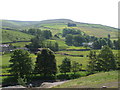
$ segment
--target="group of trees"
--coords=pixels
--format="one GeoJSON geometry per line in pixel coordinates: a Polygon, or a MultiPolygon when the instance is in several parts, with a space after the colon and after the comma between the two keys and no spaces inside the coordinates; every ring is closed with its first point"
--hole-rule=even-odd
{"type": "Polygon", "coordinates": [[[75,29],[74,29],[67,28],[63,29],[63,35],[61,36],[65,37],[65,41],[67,45],[72,46],[72,45],[75,46],[83,46],[83,43],[86,42],[87,43],[92,42],[98,39],[97,37],[93,36],[91,36],[87,35],[79,30],[75,29]]]}
{"type": "Polygon", "coordinates": [[[59,46],[57,42],[55,41],[46,41],[43,45],[43,47],[48,48],[49,48],[53,51],[58,51],[59,50],[59,46]]]}
{"type": "Polygon", "coordinates": [[[31,50],[29,51],[36,52],[38,48],[49,48],[54,51],[58,51],[59,47],[57,42],[53,42],[49,41],[51,42],[47,41],[47,39],[51,39],[52,38],[52,34],[50,30],[45,30],[41,31],[40,29],[29,29],[28,32],[30,34],[35,35],[35,37],[31,39],[31,43],[28,45],[25,46],[31,50]]]}
{"type": "Polygon", "coordinates": [[[63,38],[64,37],[68,34],[77,35],[75,34],[80,34],[81,36],[82,32],[79,30],[68,28],[64,28],[62,34],[63,38]]]}
{"type": "Polygon", "coordinates": [[[96,40],[93,42],[93,49],[100,49],[105,45],[107,45],[111,48],[113,48],[113,44],[111,40],[107,38],[100,38],[96,40]]]}
{"type": "Polygon", "coordinates": [[[100,49],[104,46],[107,45],[111,48],[113,49],[120,50],[120,40],[114,40],[113,42],[108,38],[100,38],[96,40],[93,42],[93,49],[100,49]]]}
{"type": "Polygon", "coordinates": [[[17,78],[26,78],[34,73],[35,74],[39,74],[44,76],[55,75],[57,71],[56,62],[56,61],[55,57],[54,52],[49,49],[44,49],[40,52],[42,53],[38,53],[37,56],[35,64],[35,67],[30,56],[30,53],[27,51],[19,49],[20,50],[15,50],[13,53],[13,54],[10,59],[11,64],[10,65],[9,67],[12,68],[8,71],[17,78]]]}
{"type": "Polygon", "coordinates": [[[67,34],[65,38],[65,40],[66,44],[72,46],[70,45],[78,46],[82,46],[82,43],[87,41],[86,40],[82,35],[77,35],[67,34]]]}
{"type": "Polygon", "coordinates": [[[31,39],[31,43],[28,45],[25,46],[31,50],[29,51],[36,52],[38,48],[49,48],[54,51],[58,51],[59,50],[59,46],[57,42],[53,41],[49,41],[41,37],[37,36],[35,38],[31,39]]]}
{"type": "Polygon", "coordinates": [[[94,36],[91,36],[87,35],[79,30],[67,28],[66,28],[64,29],[63,30],[63,35],[61,36],[65,37],[65,41],[67,45],[72,46],[72,45],[75,46],[83,46],[83,43],[86,43],[93,42],[92,47],[94,49],[100,49],[104,46],[107,45],[111,48],[113,49],[120,50],[120,39],[118,40],[113,40],[115,41],[110,40],[111,37],[109,33],[107,38],[98,38],[94,36]]]}
{"type": "MultiPolygon", "coordinates": [[[[56,61],[55,57],[54,52],[49,49],[43,49],[39,54],[38,52],[37,57],[35,63],[36,64],[32,64],[34,63],[31,58],[29,52],[25,50],[17,49],[19,50],[15,50],[12,55],[10,59],[10,63],[11,63],[9,67],[10,68],[9,72],[15,77],[18,78],[16,79],[22,78],[26,80],[27,79],[31,76],[36,75],[40,75],[44,77],[53,76],[55,76],[58,71],[57,68],[56,61]]],[[[59,70],[60,72],[65,74],[65,76],[67,72],[73,72],[75,76],[76,72],[77,72],[81,70],[82,68],[82,64],[80,64],[75,61],[74,60],[71,64],[71,60],[68,58],[64,58],[61,65],[59,65],[59,70]]]]}
{"type": "Polygon", "coordinates": [[[93,36],[84,35],[84,36],[79,34],[77,35],[67,34],[65,38],[65,41],[67,45],[72,46],[70,45],[77,46],[83,46],[84,41],[85,43],[92,42],[96,40],[97,40],[97,38],[93,36]]]}
{"type": "Polygon", "coordinates": [[[70,27],[76,27],[77,25],[73,23],[68,23],[67,26],[70,27]]]}
{"type": "Polygon", "coordinates": [[[110,47],[108,46],[104,46],[101,50],[99,54],[95,54],[97,53],[94,51],[90,51],[89,57],[90,59],[88,66],[88,70],[91,72],[100,71],[108,71],[118,69],[120,65],[118,61],[118,60],[117,56],[116,58],[112,51],[110,47]]]}
{"type": "Polygon", "coordinates": [[[36,36],[40,36],[46,39],[50,39],[52,36],[52,32],[49,30],[43,30],[32,28],[31,29],[25,30],[23,32],[36,36]]]}

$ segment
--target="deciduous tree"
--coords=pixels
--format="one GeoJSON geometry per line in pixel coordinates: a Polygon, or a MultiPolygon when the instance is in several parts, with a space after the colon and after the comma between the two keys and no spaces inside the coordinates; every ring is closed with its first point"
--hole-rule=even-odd
{"type": "Polygon", "coordinates": [[[40,74],[44,76],[55,75],[57,71],[56,65],[56,61],[55,57],[54,52],[49,49],[43,49],[40,54],[39,52],[36,59],[35,72],[36,74],[40,74]]]}
{"type": "Polygon", "coordinates": [[[33,65],[30,55],[31,54],[27,51],[19,49],[20,50],[15,50],[11,56],[10,60],[10,64],[11,63],[9,67],[10,67],[10,71],[9,72],[13,75],[18,76],[16,77],[21,77],[21,78],[25,77],[31,73],[33,68],[33,66],[31,65],[33,65]]]}
{"type": "Polygon", "coordinates": [[[59,69],[61,73],[65,73],[66,75],[66,73],[71,71],[71,63],[70,59],[66,57],[66,58],[63,59],[62,63],[59,67],[59,69]]]}

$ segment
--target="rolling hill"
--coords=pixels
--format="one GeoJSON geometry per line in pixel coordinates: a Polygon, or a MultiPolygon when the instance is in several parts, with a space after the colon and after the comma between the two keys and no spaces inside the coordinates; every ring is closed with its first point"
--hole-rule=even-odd
{"type": "Polygon", "coordinates": [[[53,34],[60,33],[61,33],[63,28],[68,28],[67,24],[69,23],[73,23],[77,25],[77,27],[68,27],[71,28],[75,28],[80,30],[84,32],[89,35],[100,37],[107,37],[108,34],[110,34],[114,39],[117,38],[118,34],[116,33],[118,33],[118,29],[116,28],[103,25],[97,24],[91,24],[87,23],[77,22],[67,19],[51,19],[51,20],[35,21],[23,21],[7,20],[2,20],[2,28],[4,29],[8,28],[18,30],[18,31],[21,30],[32,28],[38,28],[42,30],[51,30],[53,34]]]}

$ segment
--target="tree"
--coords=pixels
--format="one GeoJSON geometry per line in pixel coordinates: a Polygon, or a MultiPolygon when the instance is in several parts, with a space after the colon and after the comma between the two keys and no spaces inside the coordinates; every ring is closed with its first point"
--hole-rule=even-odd
{"type": "Polygon", "coordinates": [[[46,39],[40,35],[38,35],[36,36],[35,37],[31,39],[31,43],[25,47],[29,48],[31,51],[35,52],[38,48],[42,48],[43,46],[43,41],[46,39]]]}
{"type": "Polygon", "coordinates": [[[27,31],[25,32],[32,35],[36,35],[34,36],[38,35],[41,35],[42,33],[43,32],[39,29],[31,28],[27,31]]]}
{"type": "Polygon", "coordinates": [[[35,64],[36,62],[35,68],[35,72],[36,74],[40,74],[44,76],[46,76],[55,75],[57,71],[56,62],[55,56],[53,52],[54,51],[52,51],[49,49],[44,49],[41,51],[42,52],[38,54],[36,60],[35,64]]]}
{"type": "Polygon", "coordinates": [[[52,34],[50,30],[44,30],[43,33],[44,38],[49,39],[52,37],[52,34]]]}
{"type": "Polygon", "coordinates": [[[101,45],[100,40],[97,40],[93,42],[93,49],[101,49],[102,46],[101,45]]]}
{"type": "Polygon", "coordinates": [[[19,49],[20,50],[15,50],[12,55],[10,59],[10,63],[11,63],[9,67],[11,68],[9,72],[13,75],[17,76],[17,79],[19,77],[24,78],[22,77],[27,77],[31,72],[32,74],[32,69],[33,69],[32,65],[33,65],[30,55],[31,54],[27,51],[19,49]]]}
{"type": "Polygon", "coordinates": [[[120,50],[120,39],[116,40],[114,40],[113,43],[114,45],[114,49],[119,50],[120,50]]]}
{"type": "Polygon", "coordinates": [[[62,36],[64,37],[68,34],[77,35],[75,34],[80,34],[81,35],[82,34],[80,30],[68,28],[64,28],[63,31],[63,35],[62,36]]]}
{"type": "Polygon", "coordinates": [[[104,39],[100,39],[100,41],[101,47],[107,45],[107,41],[104,39]]]}
{"type": "Polygon", "coordinates": [[[59,50],[59,46],[57,42],[55,42],[55,50],[53,51],[58,51],[59,50]]]}
{"type": "Polygon", "coordinates": [[[92,72],[97,71],[106,71],[115,70],[116,68],[116,59],[111,49],[107,46],[103,46],[103,47],[99,54],[97,56],[95,52],[91,51],[89,56],[90,60],[88,66],[88,70],[92,72]]]}
{"type": "Polygon", "coordinates": [[[97,57],[98,61],[97,59],[97,65],[99,69],[97,70],[100,71],[104,71],[115,70],[116,68],[116,60],[114,55],[111,49],[111,48],[108,47],[110,46],[104,46],[97,57]]]}
{"type": "Polygon", "coordinates": [[[109,40],[111,36],[109,35],[111,34],[108,34],[108,38],[109,40]]]}
{"type": "Polygon", "coordinates": [[[95,51],[90,51],[89,56],[89,60],[90,60],[87,66],[87,68],[90,73],[95,73],[93,72],[97,70],[97,56],[95,51]]]}
{"type": "Polygon", "coordinates": [[[118,70],[120,70],[120,55],[117,55],[120,53],[118,51],[118,54],[117,53],[115,57],[116,59],[116,65],[118,70]]]}
{"type": "Polygon", "coordinates": [[[107,43],[110,48],[113,48],[113,44],[111,40],[109,39],[108,38],[107,43]]]}
{"type": "Polygon", "coordinates": [[[74,71],[74,74],[79,71],[81,70],[81,68],[82,64],[77,63],[79,62],[73,61],[72,64],[71,69],[73,73],[74,71]]]}
{"type": "Polygon", "coordinates": [[[46,41],[46,43],[44,43],[44,47],[49,48],[53,51],[58,51],[59,50],[59,46],[57,42],[55,41],[46,41]]]}
{"type": "Polygon", "coordinates": [[[82,46],[82,43],[87,41],[85,39],[83,36],[79,35],[74,35],[73,40],[74,47],[75,46],[82,46]]]}
{"type": "Polygon", "coordinates": [[[61,73],[65,73],[66,75],[66,72],[70,72],[71,70],[71,63],[70,59],[66,57],[66,58],[63,59],[62,63],[59,67],[59,69],[61,73]]]}
{"type": "Polygon", "coordinates": [[[71,27],[76,27],[76,24],[72,23],[68,23],[68,25],[66,26],[71,27]]]}
{"type": "Polygon", "coordinates": [[[67,34],[65,38],[65,40],[66,44],[71,46],[73,43],[73,35],[71,34],[67,34]]]}

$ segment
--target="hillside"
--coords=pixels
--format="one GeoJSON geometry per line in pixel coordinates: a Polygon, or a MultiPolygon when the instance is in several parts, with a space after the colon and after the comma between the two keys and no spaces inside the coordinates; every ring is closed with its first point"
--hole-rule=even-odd
{"type": "Polygon", "coordinates": [[[3,30],[2,28],[2,43],[8,42],[19,41],[26,41],[30,40],[33,36],[28,34],[17,31],[7,30],[3,30]]]}
{"type": "Polygon", "coordinates": [[[20,29],[24,26],[26,26],[38,23],[37,21],[23,21],[9,20],[2,20],[2,27],[14,29],[20,29]]]}
{"type": "Polygon", "coordinates": [[[91,24],[87,23],[77,22],[67,19],[51,19],[51,20],[35,21],[22,21],[6,20],[2,20],[2,28],[9,28],[21,30],[24,29],[34,28],[38,28],[44,30],[48,29],[52,31],[53,33],[54,34],[62,32],[63,27],[64,28],[68,28],[67,25],[69,23],[74,23],[78,26],[77,27],[73,27],[71,28],[76,28],[86,33],[86,34],[95,36],[100,37],[107,37],[108,33],[109,34],[114,38],[118,37],[117,36],[118,29],[111,27],[98,24],[91,24]]]}
{"type": "Polygon", "coordinates": [[[59,85],[53,88],[102,88],[102,86],[106,86],[108,88],[118,88],[118,71],[110,71],[108,72],[102,72],[95,74],[90,75],[86,77],[82,77],[77,79],[71,80],[70,81],[63,84],[59,85]]]}

